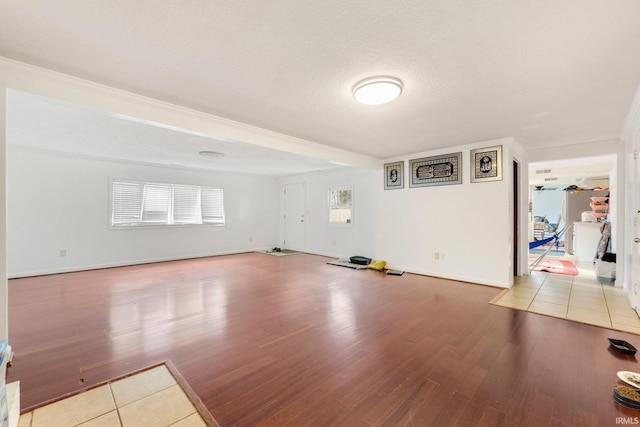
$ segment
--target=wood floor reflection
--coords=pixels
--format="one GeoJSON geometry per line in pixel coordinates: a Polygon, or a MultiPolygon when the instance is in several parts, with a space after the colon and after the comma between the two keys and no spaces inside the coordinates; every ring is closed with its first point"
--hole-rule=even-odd
{"type": "Polygon", "coordinates": [[[610,351],[606,337],[621,338],[638,346],[639,336],[489,304],[501,289],[409,274],[397,277],[370,270],[353,270],[326,264],[327,258],[306,254],[284,257],[252,253],[11,280],[9,286],[9,330],[15,356],[7,381],[21,380],[23,409],[167,359],[172,361],[221,426],[378,425],[568,425],[614,425],[617,417],[638,415],[612,401],[612,391],[619,370],[639,371],[636,359],[610,351]],[[588,371],[588,387],[582,381],[588,371]]]}

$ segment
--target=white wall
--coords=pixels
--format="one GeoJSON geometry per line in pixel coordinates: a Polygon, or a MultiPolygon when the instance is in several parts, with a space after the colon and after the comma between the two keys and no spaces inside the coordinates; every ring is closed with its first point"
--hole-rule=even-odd
{"type": "MultiPolygon", "coordinates": [[[[503,140],[505,167],[503,181],[470,184],[469,149],[492,145],[495,141],[459,147],[446,152],[462,151],[463,185],[383,190],[383,170],[353,169],[289,177],[282,179],[230,174],[210,173],[106,161],[38,152],[12,147],[9,152],[8,181],[8,223],[9,273],[11,277],[153,261],[238,252],[282,245],[283,221],[283,190],[286,183],[304,182],[306,194],[306,252],[335,257],[358,255],[387,260],[390,266],[411,272],[506,287],[510,285],[511,253],[511,223],[509,162],[509,140],[503,140]],[[109,225],[109,177],[218,186],[225,188],[227,227],[193,227],[110,230],[109,225]],[[335,226],[328,223],[328,188],[346,185],[354,187],[353,224],[335,226]],[[434,251],[444,255],[444,260],[434,261],[434,251]],[[61,249],[67,249],[67,257],[58,256],[61,249]]],[[[440,152],[412,154],[410,159],[440,152]]]]}
{"type": "Polygon", "coordinates": [[[429,187],[409,188],[407,180],[403,190],[383,190],[383,171],[379,172],[377,185],[379,194],[376,242],[376,257],[387,260],[391,267],[412,272],[508,288],[512,281],[512,250],[513,203],[511,190],[512,170],[511,138],[449,148],[443,151],[423,152],[401,158],[388,159],[391,161],[405,160],[405,180],[409,175],[407,160],[421,157],[462,151],[463,184],[429,187]],[[470,149],[503,144],[504,175],[501,181],[470,183],[470,149]],[[436,251],[441,259],[434,259],[436,251]]]}
{"type": "Polygon", "coordinates": [[[378,170],[352,170],[295,176],[282,179],[281,193],[287,183],[305,183],[307,217],[306,234],[306,252],[335,257],[358,255],[387,260],[389,267],[415,273],[455,279],[501,287],[509,287],[512,282],[512,235],[513,219],[512,180],[512,138],[496,140],[456,147],[441,151],[425,152],[400,158],[390,158],[387,162],[405,160],[405,189],[384,190],[382,165],[378,170]],[[407,178],[408,159],[462,151],[463,184],[432,187],[409,188],[407,178]],[[470,149],[503,144],[503,181],[470,183],[470,149]],[[327,194],[329,187],[351,185],[354,189],[354,223],[352,227],[330,226],[327,217],[327,194]],[[434,251],[444,255],[444,259],[434,260],[434,251]]]}
{"type": "MultiPolygon", "coordinates": [[[[382,166],[379,170],[355,170],[302,175],[283,179],[281,191],[287,183],[304,182],[306,186],[307,227],[306,232],[307,252],[336,257],[359,255],[386,260],[389,266],[406,271],[508,288],[512,282],[512,239],[513,203],[511,189],[512,138],[497,140],[451,148],[444,151],[425,152],[400,158],[388,159],[389,162],[453,152],[462,151],[463,184],[434,187],[409,188],[405,177],[405,188],[398,190],[384,190],[382,166]],[[470,184],[470,149],[503,144],[504,176],[502,181],[470,184]],[[354,223],[352,227],[329,226],[327,218],[327,194],[329,187],[354,185],[354,223]],[[434,261],[434,251],[444,255],[444,259],[434,261]]],[[[405,174],[408,166],[405,161],[405,174]]]]}
{"type": "MultiPolygon", "coordinates": [[[[306,252],[339,258],[346,256],[360,255],[374,258],[375,252],[375,234],[379,232],[376,226],[376,189],[380,181],[378,171],[367,169],[350,169],[331,172],[327,172],[287,177],[282,180],[281,195],[285,184],[305,182],[306,196],[306,252]],[[328,221],[328,192],[330,187],[353,186],[353,223],[349,225],[330,225],[328,221]]],[[[282,246],[284,227],[283,215],[281,215],[281,224],[282,230],[280,240],[282,246]]],[[[284,203],[280,207],[284,213],[284,203]]]]}
{"type": "Polygon", "coordinates": [[[60,155],[10,147],[8,154],[8,271],[10,277],[15,277],[110,266],[240,252],[271,247],[278,241],[279,215],[279,180],[275,178],[237,174],[191,171],[182,169],[140,165],[60,155]],[[167,228],[121,229],[109,229],[109,177],[222,187],[224,191],[227,225],[223,227],[203,226],[184,226],[167,228]],[[67,251],[67,257],[60,257],[61,248],[67,251]]]}

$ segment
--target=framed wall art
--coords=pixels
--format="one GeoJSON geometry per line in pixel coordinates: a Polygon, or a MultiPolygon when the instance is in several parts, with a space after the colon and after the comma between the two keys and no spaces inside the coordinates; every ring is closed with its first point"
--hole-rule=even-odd
{"type": "Polygon", "coordinates": [[[503,167],[502,154],[502,146],[491,147],[471,150],[471,182],[497,181],[502,180],[502,171],[503,167]]]}
{"type": "Polygon", "coordinates": [[[462,184],[461,157],[462,152],[448,154],[414,159],[409,161],[409,169],[411,174],[410,187],[419,187],[458,184],[462,184]]]}
{"type": "Polygon", "coordinates": [[[389,163],[384,165],[385,178],[384,189],[387,190],[396,189],[400,189],[404,188],[404,160],[399,162],[389,163]]]}

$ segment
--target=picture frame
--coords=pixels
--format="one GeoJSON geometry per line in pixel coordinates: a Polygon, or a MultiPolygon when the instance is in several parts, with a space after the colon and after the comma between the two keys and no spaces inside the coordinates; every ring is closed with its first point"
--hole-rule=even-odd
{"type": "Polygon", "coordinates": [[[420,187],[459,184],[462,184],[462,152],[426,157],[415,159],[409,161],[409,169],[411,176],[409,187],[420,187]]]}
{"type": "Polygon", "coordinates": [[[404,187],[404,161],[395,162],[384,164],[385,181],[384,182],[384,190],[403,189],[404,187]]]}
{"type": "Polygon", "coordinates": [[[471,183],[494,181],[499,181],[503,179],[503,170],[502,147],[501,145],[484,148],[474,149],[470,151],[471,175],[471,183]]]}

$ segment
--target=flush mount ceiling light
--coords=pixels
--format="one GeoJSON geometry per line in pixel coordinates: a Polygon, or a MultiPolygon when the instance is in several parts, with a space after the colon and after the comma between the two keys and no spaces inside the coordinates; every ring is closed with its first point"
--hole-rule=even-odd
{"type": "Polygon", "coordinates": [[[396,78],[388,76],[378,76],[367,78],[356,83],[353,88],[353,95],[356,101],[368,105],[378,105],[388,103],[396,99],[401,94],[403,87],[402,82],[396,78]]]}
{"type": "Polygon", "coordinates": [[[197,154],[202,158],[207,160],[211,160],[218,159],[224,157],[224,154],[219,152],[209,151],[201,151],[197,154]]]}

